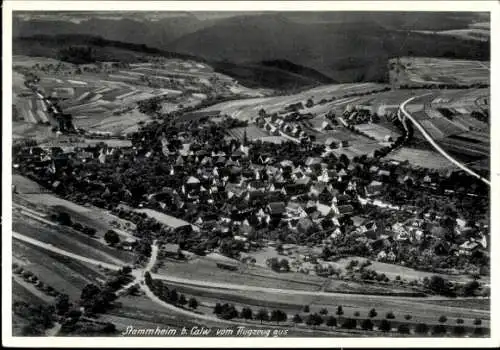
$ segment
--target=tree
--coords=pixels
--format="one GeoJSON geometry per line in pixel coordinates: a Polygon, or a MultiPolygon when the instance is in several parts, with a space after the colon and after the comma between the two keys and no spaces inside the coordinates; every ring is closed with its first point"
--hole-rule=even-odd
{"type": "Polygon", "coordinates": [[[191,297],[188,302],[189,309],[190,308],[194,310],[198,307],[198,302],[196,298],[192,297],[191,297]]]}
{"type": "Polygon", "coordinates": [[[435,325],[432,330],[432,334],[435,335],[441,335],[446,334],[446,327],[443,325],[435,325]]]}
{"type": "Polygon", "coordinates": [[[395,317],[392,311],[391,311],[387,313],[386,316],[387,319],[394,319],[395,317]]]}
{"type": "Polygon", "coordinates": [[[477,326],[482,324],[482,320],[477,318],[474,320],[474,325],[478,325],[477,326]]]}
{"type": "Polygon", "coordinates": [[[390,322],[384,319],[380,321],[379,328],[379,329],[384,332],[387,332],[391,330],[391,326],[390,322]]]}
{"type": "Polygon", "coordinates": [[[326,308],[322,308],[319,313],[322,315],[326,315],[328,314],[328,310],[326,308]]]}
{"type": "Polygon", "coordinates": [[[313,314],[311,314],[307,317],[306,322],[307,325],[312,325],[314,329],[317,326],[321,325],[324,321],[322,317],[319,314],[315,313],[313,314]]]}
{"type": "Polygon", "coordinates": [[[312,98],[310,98],[306,101],[306,105],[304,105],[308,108],[310,108],[314,106],[314,102],[313,102],[312,98]]]}
{"type": "Polygon", "coordinates": [[[460,318],[459,317],[456,321],[457,324],[463,324],[464,322],[464,320],[460,318]]]}
{"type": "Polygon", "coordinates": [[[338,306],[336,313],[336,314],[340,316],[344,314],[342,306],[338,306]]]}
{"type": "Polygon", "coordinates": [[[337,325],[337,321],[335,317],[333,316],[329,316],[327,319],[326,324],[327,326],[332,327],[336,327],[337,325]]]}
{"type": "Polygon", "coordinates": [[[360,316],[360,312],[356,311],[355,313],[354,311],[354,316],[359,317],[360,316]]]}
{"type": "Polygon", "coordinates": [[[188,302],[184,294],[180,294],[179,298],[178,303],[183,306],[187,304],[188,302]]]}
{"type": "Polygon", "coordinates": [[[287,314],[281,310],[273,310],[271,313],[270,320],[272,321],[276,321],[276,322],[278,325],[280,321],[286,321],[287,317],[287,314]]]}
{"type": "Polygon", "coordinates": [[[222,307],[220,303],[216,303],[215,307],[214,305],[214,309],[213,313],[217,315],[219,315],[222,311],[222,307]]]}
{"type": "Polygon", "coordinates": [[[71,304],[69,300],[69,296],[66,294],[59,294],[56,299],[56,303],[55,304],[58,316],[59,315],[63,315],[67,313],[69,311],[71,304]]]}
{"type": "Polygon", "coordinates": [[[419,334],[427,334],[429,331],[429,326],[427,324],[423,323],[419,323],[415,328],[415,332],[419,334]]]}
{"type": "Polygon", "coordinates": [[[442,323],[446,323],[447,321],[447,317],[443,315],[439,317],[439,322],[442,323]]]}
{"type": "Polygon", "coordinates": [[[265,309],[260,309],[257,314],[255,318],[261,321],[261,325],[263,321],[268,321],[269,319],[269,312],[265,309]]]}
{"type": "Polygon", "coordinates": [[[476,336],[483,336],[487,334],[487,329],[486,329],[482,327],[478,327],[474,329],[474,333],[472,333],[476,336]]]}
{"type": "Polygon", "coordinates": [[[72,223],[71,217],[68,213],[64,212],[60,212],[57,217],[57,221],[61,224],[66,226],[70,226],[72,223]]]}
{"type": "Polygon", "coordinates": [[[373,326],[373,321],[372,323],[371,319],[366,319],[362,322],[361,327],[364,330],[372,330],[374,325],[373,326]]]}
{"type": "Polygon", "coordinates": [[[248,320],[249,319],[253,319],[253,313],[251,308],[245,307],[241,310],[240,317],[248,320]]]}
{"type": "Polygon", "coordinates": [[[139,295],[140,291],[140,288],[138,284],[135,284],[128,288],[128,294],[134,296],[139,295]]]}
{"type": "Polygon", "coordinates": [[[292,320],[295,324],[302,323],[303,321],[299,314],[295,314],[292,320]]]}
{"type": "Polygon", "coordinates": [[[404,316],[405,320],[409,320],[412,319],[412,316],[408,314],[407,314],[404,316]]]}
{"type": "Polygon", "coordinates": [[[349,318],[344,321],[342,325],[342,328],[351,329],[355,329],[357,327],[357,323],[356,319],[349,318]]]}
{"type": "Polygon", "coordinates": [[[115,245],[119,243],[120,241],[120,239],[118,235],[115,231],[111,230],[109,230],[105,233],[104,237],[105,241],[110,245],[115,245]]]}
{"type": "Polygon", "coordinates": [[[87,284],[82,290],[80,299],[81,298],[83,300],[88,300],[93,298],[101,292],[101,289],[96,285],[92,283],[91,284],[87,284]]]}
{"type": "Polygon", "coordinates": [[[463,336],[466,332],[465,327],[463,326],[455,326],[453,329],[453,333],[458,336],[463,336]]]}
{"type": "Polygon", "coordinates": [[[408,325],[406,324],[400,324],[398,327],[398,332],[402,334],[410,334],[410,329],[408,325]]]}
{"type": "Polygon", "coordinates": [[[372,318],[376,317],[378,314],[374,308],[372,308],[369,312],[369,317],[372,318]]]}
{"type": "Polygon", "coordinates": [[[303,310],[303,312],[308,313],[310,312],[310,308],[309,305],[304,305],[303,310]]]}
{"type": "Polygon", "coordinates": [[[288,259],[281,259],[280,264],[279,262],[280,269],[281,271],[288,272],[290,271],[290,267],[288,259]]]}
{"type": "Polygon", "coordinates": [[[176,304],[179,299],[179,297],[177,291],[174,289],[170,291],[169,294],[168,298],[171,303],[176,304]]]}
{"type": "Polygon", "coordinates": [[[239,314],[237,310],[234,306],[235,305],[224,304],[222,307],[222,311],[221,316],[222,318],[228,320],[238,317],[239,314]]]}

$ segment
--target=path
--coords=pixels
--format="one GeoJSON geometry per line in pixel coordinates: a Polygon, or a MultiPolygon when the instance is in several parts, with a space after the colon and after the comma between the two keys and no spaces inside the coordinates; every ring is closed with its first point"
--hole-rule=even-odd
{"type": "Polygon", "coordinates": [[[97,260],[72,253],[62,249],[56,247],[51,244],[48,244],[26,236],[14,231],[12,233],[12,237],[19,240],[53,252],[62,255],[78,260],[95,265],[99,265],[105,268],[113,270],[118,270],[127,265],[124,261],[122,266],[107,263],[97,260]]]}

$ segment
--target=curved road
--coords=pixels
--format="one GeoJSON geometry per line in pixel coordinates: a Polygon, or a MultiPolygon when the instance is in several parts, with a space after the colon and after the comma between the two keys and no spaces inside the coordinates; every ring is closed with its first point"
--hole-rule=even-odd
{"type": "Polygon", "coordinates": [[[429,95],[429,93],[422,95],[413,97],[403,102],[400,106],[400,110],[415,126],[423,135],[430,144],[439,152],[452,163],[470,175],[477,178],[485,183],[490,187],[490,181],[486,179],[469,168],[451,156],[437,144],[431,136],[427,132],[418,121],[411,116],[405,109],[406,105],[410,102],[417,98],[429,95]]]}

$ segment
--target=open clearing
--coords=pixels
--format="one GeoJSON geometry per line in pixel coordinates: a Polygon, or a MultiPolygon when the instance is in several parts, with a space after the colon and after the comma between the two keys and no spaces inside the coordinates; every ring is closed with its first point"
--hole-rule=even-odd
{"type": "MultiPolygon", "coordinates": [[[[387,275],[390,279],[394,279],[398,275],[403,279],[410,281],[414,279],[420,280],[426,277],[430,278],[434,275],[438,275],[446,279],[453,281],[462,282],[466,282],[471,280],[470,276],[458,275],[450,275],[427,272],[423,271],[419,271],[414,269],[402,266],[370,260],[371,264],[368,268],[374,270],[379,273],[383,273],[387,275]]],[[[341,268],[345,270],[345,268],[351,260],[358,260],[360,263],[368,259],[358,257],[352,257],[348,258],[343,258],[334,263],[336,266],[341,268]]]]}
{"type": "Polygon", "coordinates": [[[466,60],[419,57],[401,57],[398,59],[391,59],[390,63],[394,64],[394,69],[391,69],[390,74],[391,81],[401,84],[467,84],[482,83],[489,84],[490,66],[489,62],[466,60]]]}
{"type": "Polygon", "coordinates": [[[403,147],[391,153],[383,159],[387,159],[394,160],[401,162],[408,161],[412,166],[416,166],[425,168],[436,169],[450,169],[457,168],[445,158],[439,154],[433,151],[411,148],[403,147]]]}

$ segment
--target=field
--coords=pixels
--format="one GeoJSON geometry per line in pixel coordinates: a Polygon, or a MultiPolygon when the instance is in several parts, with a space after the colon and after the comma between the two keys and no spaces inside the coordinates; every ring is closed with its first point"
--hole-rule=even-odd
{"type": "Polygon", "coordinates": [[[248,140],[254,140],[261,139],[265,138],[269,136],[266,132],[254,125],[250,125],[252,126],[244,127],[234,128],[227,130],[227,132],[231,138],[239,139],[241,142],[244,138],[245,131],[246,132],[248,140]]]}
{"type": "MultiPolygon", "coordinates": [[[[431,276],[435,275],[439,275],[444,278],[452,281],[463,282],[467,282],[471,280],[471,277],[462,275],[451,275],[439,274],[417,270],[403,266],[386,263],[375,261],[371,261],[371,264],[368,269],[372,269],[379,273],[383,273],[387,275],[390,279],[394,279],[398,275],[403,279],[410,281],[414,279],[420,280],[426,277],[430,278],[431,276]]],[[[361,262],[367,260],[363,258],[354,257],[352,258],[345,258],[341,259],[334,263],[336,266],[344,269],[351,260],[357,260],[361,262]]]]}
{"type": "MultiPolygon", "coordinates": [[[[330,99],[334,96],[339,99],[329,104],[314,108],[311,108],[313,113],[323,113],[330,109],[334,105],[347,104],[354,101],[354,99],[343,98],[344,94],[359,93],[383,88],[383,85],[372,83],[364,83],[362,84],[347,84],[327,85],[307,90],[297,94],[265,98],[260,98],[239,100],[220,103],[204,109],[208,111],[220,110],[223,113],[242,120],[254,121],[258,116],[258,111],[262,108],[269,114],[276,113],[284,109],[287,105],[295,103],[301,102],[305,105],[307,99],[312,98],[316,104],[323,99],[330,99]]],[[[308,108],[304,108],[303,112],[309,112],[308,108]]]]}
{"type": "Polygon", "coordinates": [[[412,166],[416,166],[425,168],[436,169],[452,169],[457,168],[445,158],[439,154],[433,151],[429,150],[425,150],[412,148],[403,147],[391,153],[383,159],[395,160],[401,162],[408,161],[412,166]]]}
{"type": "Polygon", "coordinates": [[[129,221],[120,218],[101,208],[97,208],[91,205],[83,206],[63,199],[49,193],[37,194],[41,187],[35,182],[23,176],[14,174],[12,178],[12,182],[16,187],[18,194],[14,194],[14,206],[21,205],[36,211],[46,212],[50,208],[58,210],[62,209],[69,214],[76,221],[82,224],[95,228],[97,231],[97,236],[102,238],[107,230],[112,229],[125,238],[131,238],[132,234],[128,230],[135,230],[135,224],[129,221]]]}
{"type": "Polygon", "coordinates": [[[478,83],[489,84],[490,66],[489,62],[465,60],[446,59],[422,57],[401,57],[398,59],[391,59],[390,64],[394,67],[390,71],[391,82],[398,84],[409,84],[413,85],[426,84],[473,84],[478,83]]]}
{"type": "Polygon", "coordinates": [[[334,316],[337,306],[342,305],[344,312],[344,317],[350,317],[364,319],[371,308],[375,308],[380,316],[374,319],[384,318],[387,311],[392,311],[395,315],[395,322],[404,320],[403,315],[411,314],[413,319],[409,322],[425,322],[431,324],[438,324],[437,320],[441,315],[445,315],[450,319],[459,317],[465,320],[464,325],[471,326],[474,318],[478,317],[486,321],[490,315],[487,311],[456,307],[450,307],[446,305],[437,305],[433,302],[428,304],[426,300],[421,298],[416,299],[406,298],[364,296],[344,294],[320,295],[314,293],[306,294],[292,294],[267,292],[257,295],[253,292],[224,290],[184,285],[179,283],[165,282],[169,286],[175,287],[178,291],[195,296],[209,307],[222,300],[233,303],[238,306],[249,306],[256,310],[263,307],[270,309],[281,309],[291,316],[296,313],[302,313],[303,305],[309,305],[311,313],[318,312],[325,307],[334,316]],[[355,316],[354,312],[359,312],[360,316],[355,316]]]}
{"type": "Polygon", "coordinates": [[[130,64],[120,68],[105,69],[96,64],[75,65],[41,57],[13,56],[14,73],[13,86],[14,100],[18,113],[18,122],[37,123],[49,121],[44,103],[23,85],[24,78],[20,72],[33,71],[40,79],[38,84],[45,96],[50,96],[59,100],[59,104],[63,112],[72,114],[75,126],[92,131],[110,131],[116,134],[127,133],[137,130],[137,124],[152,119],[147,115],[138,111],[136,102],[156,97],[162,98],[164,105],[163,112],[170,112],[183,107],[194,106],[207,99],[208,95],[219,94],[227,96],[256,97],[263,96],[268,92],[258,89],[250,89],[242,86],[232,79],[219,73],[215,73],[211,67],[205,64],[187,60],[173,59],[166,59],[161,63],[130,64]]]}
{"type": "MultiPolygon", "coordinates": [[[[189,225],[189,223],[185,221],[157,211],[156,210],[148,209],[135,209],[133,210],[140,213],[144,213],[153,218],[157,220],[161,223],[169,227],[176,228],[181,227],[187,225],[189,225]]],[[[193,229],[198,230],[198,228],[194,225],[192,225],[193,229]]]]}
{"type": "Polygon", "coordinates": [[[78,300],[82,289],[86,284],[106,279],[106,273],[94,266],[88,265],[62,256],[14,239],[12,247],[13,251],[13,256],[24,261],[23,268],[34,273],[44,284],[52,286],[57,291],[68,294],[72,300],[78,300]]]}
{"type": "Polygon", "coordinates": [[[230,271],[221,269],[217,267],[215,261],[205,258],[200,258],[193,261],[187,262],[181,262],[165,261],[162,267],[158,270],[158,274],[165,274],[181,278],[186,278],[213,282],[237,284],[238,283],[256,286],[290,289],[305,290],[316,291],[320,289],[325,280],[319,277],[306,275],[297,273],[281,274],[276,273],[267,269],[256,267],[244,267],[239,271],[230,271]]]}
{"type": "Polygon", "coordinates": [[[398,137],[400,136],[400,134],[393,131],[384,127],[384,126],[377,124],[360,124],[355,126],[356,129],[366,134],[371,137],[375,138],[378,141],[385,141],[385,138],[389,136],[390,137],[394,140],[398,137]]]}
{"type": "Polygon", "coordinates": [[[68,228],[58,225],[51,226],[27,217],[27,216],[14,213],[12,230],[21,234],[64,250],[73,253],[97,260],[112,264],[123,265],[133,263],[134,257],[131,253],[109,247],[105,243],[94,238],[89,237],[84,234],[68,228]]]}

